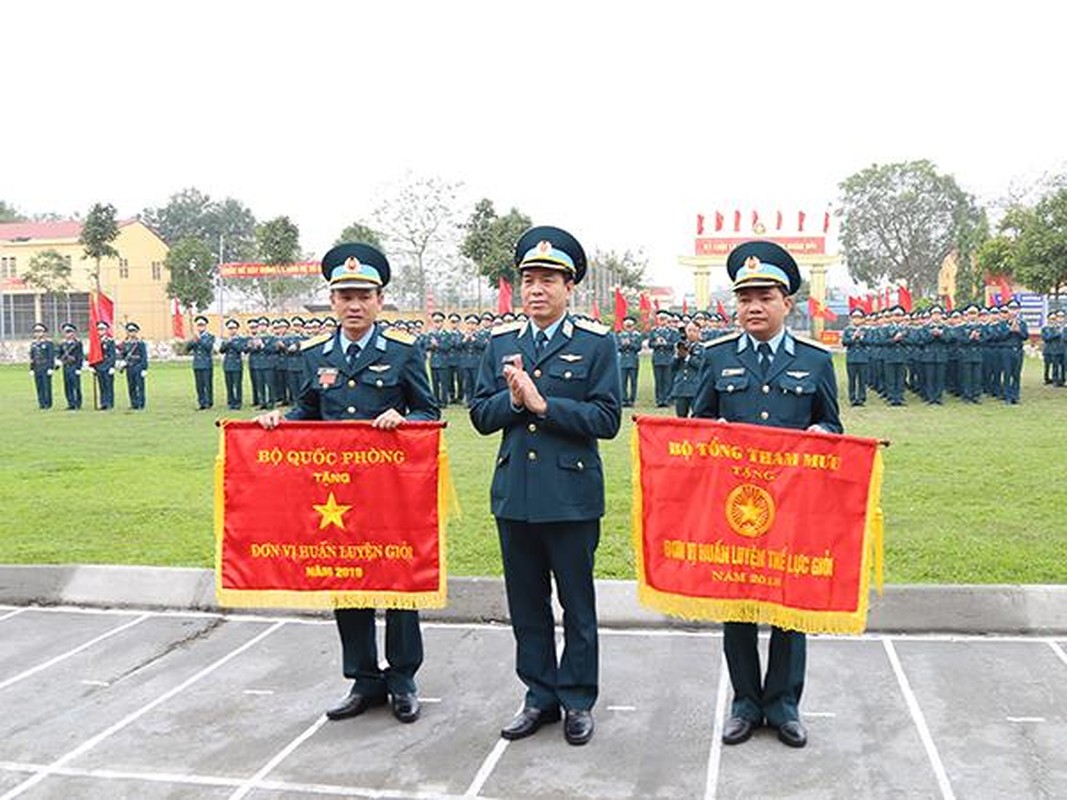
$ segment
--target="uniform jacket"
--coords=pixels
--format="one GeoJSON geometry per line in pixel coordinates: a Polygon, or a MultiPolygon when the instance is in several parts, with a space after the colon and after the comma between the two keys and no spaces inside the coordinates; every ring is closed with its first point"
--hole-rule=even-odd
{"type": "Polygon", "coordinates": [[[243,336],[237,335],[220,340],[219,350],[223,355],[222,367],[225,372],[240,372],[242,368],[242,355],[246,350],[248,338],[243,336]]]}
{"type": "Polygon", "coordinates": [[[58,345],[59,357],[65,373],[74,373],[82,369],[84,360],[84,352],[82,342],[78,339],[69,340],[65,339],[58,345]]]}
{"type": "Polygon", "coordinates": [[[99,373],[102,374],[114,369],[116,358],[116,344],[114,338],[108,335],[100,337],[102,359],[91,366],[99,373]]]}
{"type": "Polygon", "coordinates": [[[126,363],[125,368],[127,372],[136,371],[145,371],[148,367],[148,353],[147,346],[144,340],[125,340],[119,344],[119,350],[120,356],[126,363]]]}
{"type": "Polygon", "coordinates": [[[867,364],[870,360],[869,349],[872,345],[873,338],[870,334],[870,329],[866,327],[849,325],[842,332],[841,344],[846,348],[846,362],[850,364],[867,364]]]}
{"type": "Polygon", "coordinates": [[[704,357],[705,345],[699,342],[686,342],[686,351],[685,355],[676,354],[674,362],[675,369],[671,394],[671,398],[691,398],[696,396],[699,387],[704,357]]]}
{"type": "Polygon", "coordinates": [[[187,349],[193,358],[192,365],[193,369],[210,369],[213,365],[213,356],[215,341],[214,335],[205,331],[187,342],[187,349]]]}
{"type": "Polygon", "coordinates": [[[54,369],[56,357],[56,348],[55,344],[52,340],[44,339],[39,341],[36,340],[31,343],[29,352],[30,358],[30,369],[36,373],[50,372],[54,369]]]}
{"type": "Polygon", "coordinates": [[[292,420],[371,420],[388,409],[394,409],[410,420],[438,420],[440,411],[433,398],[426,375],[422,352],[411,335],[394,329],[383,329],[376,324],[372,337],[350,367],[347,363],[346,355],[340,342],[340,331],[331,335],[307,340],[303,346],[304,370],[300,396],[285,417],[292,420]]]}
{"type": "Polygon", "coordinates": [[[620,368],[629,369],[637,368],[639,363],[639,355],[643,342],[643,336],[640,331],[635,329],[630,331],[622,330],[615,334],[619,356],[620,368]]]}
{"type": "Polygon", "coordinates": [[[669,325],[653,327],[649,335],[649,342],[653,355],[653,366],[664,366],[672,364],[674,356],[675,344],[680,338],[677,328],[669,325]]]}
{"type": "Polygon", "coordinates": [[[816,423],[829,432],[841,433],[843,429],[839,415],[836,381],[831,353],[821,345],[785,334],[766,376],[762,376],[758,356],[747,334],[738,333],[712,341],[705,346],[703,376],[693,409],[693,416],[794,429],[804,429],[816,423]]]}
{"type": "Polygon", "coordinates": [[[482,434],[504,431],[491,484],[491,512],[498,518],[536,523],[600,519],[604,512],[604,478],[597,440],[614,438],[621,424],[621,382],[615,341],[606,327],[566,316],[538,359],[532,338],[536,329],[528,322],[515,322],[495,328],[479,367],[470,417],[475,428],[482,434]],[[549,405],[543,418],[523,408],[515,411],[503,374],[505,359],[520,354],[524,367],[549,405]]]}

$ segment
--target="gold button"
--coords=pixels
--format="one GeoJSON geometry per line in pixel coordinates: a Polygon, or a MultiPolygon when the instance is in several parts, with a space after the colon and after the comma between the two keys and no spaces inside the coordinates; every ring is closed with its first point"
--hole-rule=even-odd
{"type": "Polygon", "coordinates": [[[578,471],[582,471],[584,469],[584,465],[582,461],[577,461],[576,466],[578,471]]]}
{"type": "Polygon", "coordinates": [[[537,428],[536,424],[534,423],[529,423],[528,426],[528,431],[532,433],[536,432],[537,428]]]}
{"type": "Polygon", "coordinates": [[[727,386],[727,393],[732,393],[735,389],[735,385],[731,384],[727,386]]]}
{"type": "Polygon", "coordinates": [[[350,406],[345,410],[350,414],[354,414],[356,410],[354,406],[350,406]]]}
{"type": "Polygon", "coordinates": [[[532,461],[536,461],[537,459],[537,454],[536,452],[532,450],[528,452],[528,460],[532,461]]]}
{"type": "Polygon", "coordinates": [[[350,379],[347,384],[349,388],[355,388],[356,384],[356,381],[350,379]]]}
{"type": "Polygon", "coordinates": [[[381,387],[383,386],[383,381],[380,379],[379,378],[376,382],[376,386],[380,388],[381,387]]]}
{"type": "Polygon", "coordinates": [[[799,395],[802,393],[802,387],[798,385],[795,390],[796,394],[799,395]]]}
{"type": "Polygon", "coordinates": [[[572,372],[568,370],[569,371],[565,371],[563,377],[566,379],[570,379],[572,376],[572,372]]]}
{"type": "Polygon", "coordinates": [[[542,373],[543,372],[539,369],[535,369],[533,372],[533,377],[537,378],[541,377],[542,373]]]}
{"type": "Polygon", "coordinates": [[[768,419],[769,415],[770,414],[766,411],[761,411],[759,417],[764,420],[768,419]]]}
{"type": "Polygon", "coordinates": [[[765,394],[769,393],[770,389],[769,385],[763,385],[762,388],[762,392],[765,394]]]}

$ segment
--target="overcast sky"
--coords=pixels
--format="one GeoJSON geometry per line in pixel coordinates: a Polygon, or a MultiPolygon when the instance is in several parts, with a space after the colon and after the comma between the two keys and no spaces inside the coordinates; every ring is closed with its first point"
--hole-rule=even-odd
{"type": "Polygon", "coordinates": [[[122,217],[163,203],[184,186],[245,202],[261,221],[284,213],[300,226],[302,247],[321,254],[350,220],[368,217],[378,199],[410,171],[463,183],[466,198],[490,197],[501,213],[514,204],[538,223],[560,224],[576,233],[588,249],[644,249],[660,282],[687,285],[676,258],[692,252],[696,213],[759,209],[765,214],[802,208],[819,221],[841,178],[872,164],[927,157],[984,202],[1000,197],[1012,186],[1067,169],[1067,116],[1063,109],[1065,10],[1058,3],[818,2],[444,2],[91,2],[37,2],[6,3],[2,18],[5,73],[0,129],[0,198],[26,212],[85,212],[94,201],[114,202],[122,217]]]}

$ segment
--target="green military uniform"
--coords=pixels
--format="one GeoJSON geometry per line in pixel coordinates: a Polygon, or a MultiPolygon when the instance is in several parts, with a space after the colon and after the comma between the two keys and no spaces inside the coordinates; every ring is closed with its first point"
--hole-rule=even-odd
{"type": "Polygon", "coordinates": [[[47,327],[42,323],[37,323],[32,327],[36,339],[31,343],[29,352],[30,374],[34,381],[37,400],[39,408],[43,410],[51,408],[53,403],[52,376],[55,368],[56,354],[55,344],[52,340],[44,338],[48,331],[47,327]]]}
{"type": "Polygon", "coordinates": [[[229,336],[220,341],[219,350],[223,357],[222,366],[225,382],[228,409],[237,410],[241,408],[243,401],[243,355],[246,349],[248,338],[237,334],[241,324],[235,319],[230,319],[225,323],[229,336]]]}
{"type": "Polygon", "coordinates": [[[631,407],[635,404],[639,380],[640,353],[644,340],[642,333],[635,327],[636,319],[631,316],[626,316],[623,330],[617,332],[615,336],[621,374],[622,388],[622,403],[624,407],[631,407]]]}
{"type": "Polygon", "coordinates": [[[210,409],[213,405],[213,375],[215,340],[215,336],[205,329],[208,323],[206,316],[199,315],[194,318],[194,323],[199,329],[198,334],[186,343],[186,351],[192,355],[192,367],[194,374],[194,381],[197,398],[198,410],[210,409]]]}
{"type": "Polygon", "coordinates": [[[82,408],[83,402],[81,375],[84,363],[84,352],[82,342],[76,338],[77,328],[71,323],[65,323],[62,327],[65,337],[58,347],[58,359],[62,366],[65,398],[68,410],[78,410],[82,408]]]}

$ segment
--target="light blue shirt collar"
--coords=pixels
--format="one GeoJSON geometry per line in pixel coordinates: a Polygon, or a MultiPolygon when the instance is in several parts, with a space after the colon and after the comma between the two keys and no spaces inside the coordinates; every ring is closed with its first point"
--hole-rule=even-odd
{"type": "Polygon", "coordinates": [[[339,336],[342,352],[347,353],[349,344],[355,343],[359,345],[361,353],[367,349],[374,334],[376,326],[372,324],[358,341],[354,342],[348,338],[343,329],[339,329],[339,336]]]}
{"type": "MultiPolygon", "coordinates": [[[[776,356],[780,347],[784,345],[785,350],[790,356],[794,354],[793,342],[792,338],[786,335],[786,328],[784,327],[768,341],[772,353],[772,357],[776,356]]],[[[739,337],[737,352],[742,352],[750,346],[755,350],[758,348],[759,341],[747,334],[739,337]]]]}
{"type": "MultiPolygon", "coordinates": [[[[549,342],[551,341],[555,333],[566,317],[566,313],[543,330],[549,342]]],[[[531,336],[536,337],[538,329],[540,330],[536,324],[531,321],[531,336]]]]}

